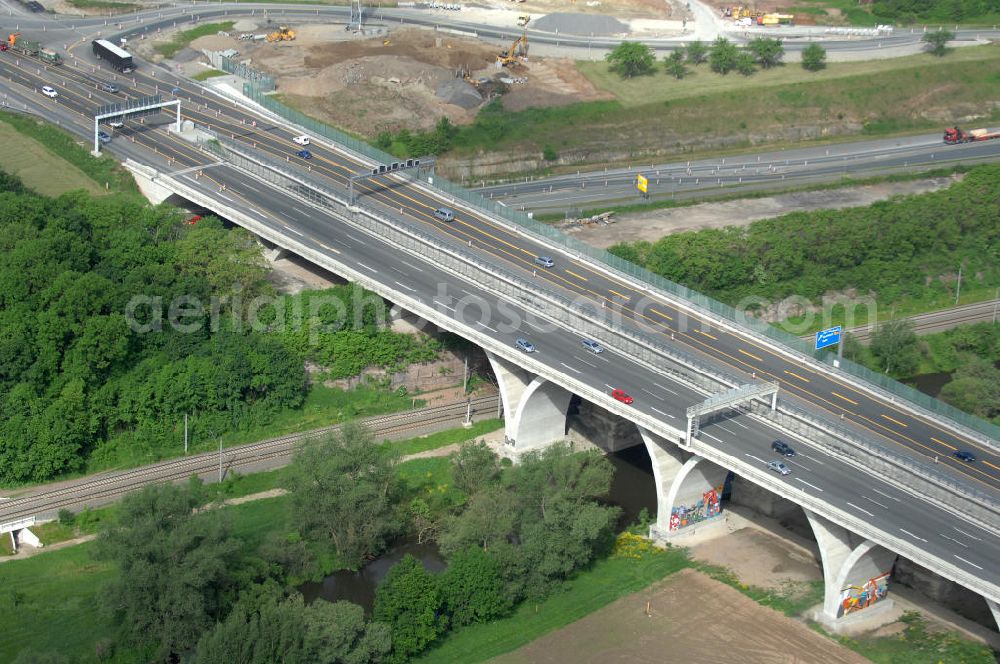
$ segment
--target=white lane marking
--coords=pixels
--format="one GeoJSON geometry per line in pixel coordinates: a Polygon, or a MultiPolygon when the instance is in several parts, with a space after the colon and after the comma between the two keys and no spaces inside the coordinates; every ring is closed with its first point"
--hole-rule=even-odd
{"type": "Polygon", "coordinates": [[[946,539],[951,541],[963,547],[964,548],[968,548],[968,545],[963,542],[960,541],[949,536],[945,535],[942,532],[941,536],[946,539]]]}
{"type": "Polygon", "coordinates": [[[703,431],[700,433],[702,433],[706,436],[711,438],[721,443],[725,442],[721,439],[713,435],[703,431]]]}
{"type": "Polygon", "coordinates": [[[883,508],[889,510],[888,506],[873,499],[867,496],[863,495],[861,497],[883,508]]]}
{"type": "Polygon", "coordinates": [[[747,453],[745,453],[745,457],[746,456],[757,461],[761,463],[767,463],[762,459],[754,455],[747,453]]]}
{"type": "Polygon", "coordinates": [[[356,241],[360,243],[365,243],[365,240],[357,236],[352,233],[348,232],[345,231],[344,234],[356,241]]]}
{"type": "Polygon", "coordinates": [[[796,481],[798,481],[803,484],[819,491],[822,492],[824,490],[800,478],[795,478],[796,481]]]}
{"type": "Polygon", "coordinates": [[[292,208],[301,214],[307,216],[308,218],[309,214],[309,213],[296,206],[292,206],[292,208]]]}
{"type": "Polygon", "coordinates": [[[845,503],[849,506],[853,507],[861,512],[873,517],[875,515],[869,511],[858,506],[850,502],[845,503]]]}
{"type": "Polygon", "coordinates": [[[809,459],[813,462],[814,462],[820,465],[825,465],[825,463],[814,457],[805,454],[799,453],[798,456],[809,459]]]}
{"type": "Polygon", "coordinates": [[[604,386],[611,390],[612,390],[616,389],[607,384],[603,384],[606,385],[604,386]]]}
{"type": "Polygon", "coordinates": [[[455,311],[455,308],[442,302],[436,301],[435,300],[435,304],[439,306],[443,307],[453,312],[455,311]]]}
{"type": "Polygon", "coordinates": [[[284,224],[284,228],[290,232],[294,233],[300,236],[301,237],[305,236],[300,232],[284,224]]]}
{"type": "Polygon", "coordinates": [[[471,297],[480,297],[476,295],[469,291],[464,288],[460,288],[461,291],[465,293],[471,297]]]}
{"type": "Polygon", "coordinates": [[[574,359],[575,359],[594,368],[597,368],[597,366],[593,364],[588,361],[581,358],[575,355],[573,355],[574,359]]]}
{"type": "Polygon", "coordinates": [[[658,383],[654,382],[653,384],[657,387],[666,391],[672,394],[676,395],[678,394],[677,392],[658,383]]]}
{"type": "Polygon", "coordinates": [[[738,435],[733,431],[721,425],[716,425],[718,428],[731,434],[732,435],[738,435]]]}
{"type": "Polygon", "coordinates": [[[812,472],[812,469],[798,462],[792,461],[789,460],[788,463],[792,463],[791,464],[799,467],[808,472],[812,472]]]}
{"type": "Polygon", "coordinates": [[[750,428],[749,427],[735,420],[730,420],[731,423],[748,430],[750,428]]]}
{"type": "Polygon", "coordinates": [[[899,498],[883,492],[876,488],[872,488],[872,491],[897,502],[901,502],[899,498]]]}
{"type": "Polygon", "coordinates": [[[928,541],[927,540],[904,529],[900,528],[899,530],[904,533],[918,540],[926,543],[928,541]]]}
{"type": "Polygon", "coordinates": [[[652,410],[660,414],[670,418],[675,419],[675,416],[664,412],[655,407],[651,407],[651,411],[652,410]]]}
{"type": "Polygon", "coordinates": [[[359,266],[368,270],[374,273],[375,273],[379,272],[377,270],[363,263],[359,262],[358,263],[359,266]]]}
{"type": "Polygon", "coordinates": [[[214,197],[221,198],[228,201],[233,202],[233,199],[223,194],[218,192],[214,192],[213,195],[214,197]]]}
{"type": "Polygon", "coordinates": [[[953,554],[954,557],[980,570],[984,569],[980,566],[962,557],[957,555],[958,554],[953,554]]]}
{"type": "Polygon", "coordinates": [[[481,326],[486,329],[490,330],[494,332],[498,332],[495,329],[490,327],[481,321],[475,321],[475,323],[481,326]]]}
{"type": "Polygon", "coordinates": [[[956,531],[966,536],[978,541],[982,541],[981,538],[972,535],[956,527],[952,526],[956,531]]]}
{"type": "Polygon", "coordinates": [[[412,292],[416,291],[415,290],[415,289],[398,281],[394,281],[395,284],[403,288],[412,292]]]}
{"type": "Polygon", "coordinates": [[[422,268],[418,267],[407,261],[402,259],[398,259],[400,262],[406,265],[412,269],[418,271],[418,272],[422,271],[422,268]]]}
{"type": "Polygon", "coordinates": [[[564,363],[560,362],[561,365],[567,369],[573,371],[578,374],[579,374],[583,373],[579,370],[564,363]]]}

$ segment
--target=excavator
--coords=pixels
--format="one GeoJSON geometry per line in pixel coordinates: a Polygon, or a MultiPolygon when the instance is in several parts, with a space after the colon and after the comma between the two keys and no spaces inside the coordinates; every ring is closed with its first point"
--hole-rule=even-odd
{"type": "Polygon", "coordinates": [[[266,39],[268,42],[291,41],[296,38],[296,34],[294,30],[292,30],[285,26],[281,26],[278,30],[267,35],[266,39]]]}
{"type": "Polygon", "coordinates": [[[509,49],[501,52],[497,57],[499,64],[503,66],[507,66],[527,59],[528,53],[528,39],[525,33],[514,41],[509,49]]]}
{"type": "Polygon", "coordinates": [[[16,44],[17,39],[21,34],[20,32],[16,32],[8,35],[6,42],[0,43],[0,50],[5,51],[12,47],[16,44]]]}

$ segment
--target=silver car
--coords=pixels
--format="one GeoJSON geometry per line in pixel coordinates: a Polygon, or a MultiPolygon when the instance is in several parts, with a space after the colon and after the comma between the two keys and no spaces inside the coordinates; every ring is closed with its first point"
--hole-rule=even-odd
{"type": "Polygon", "coordinates": [[[791,473],[791,469],[784,463],[779,461],[772,461],[767,464],[767,468],[772,471],[776,472],[783,476],[787,475],[791,473]]]}
{"type": "Polygon", "coordinates": [[[536,351],[535,346],[531,342],[526,339],[522,338],[518,338],[515,342],[515,346],[519,349],[526,353],[532,353],[536,351]]]}
{"type": "Polygon", "coordinates": [[[581,340],[581,344],[586,348],[595,354],[599,354],[604,352],[604,348],[597,342],[593,340],[588,339],[581,340]]]}
{"type": "Polygon", "coordinates": [[[554,265],[554,261],[551,257],[545,256],[537,256],[534,261],[536,264],[546,268],[552,268],[554,265]]]}

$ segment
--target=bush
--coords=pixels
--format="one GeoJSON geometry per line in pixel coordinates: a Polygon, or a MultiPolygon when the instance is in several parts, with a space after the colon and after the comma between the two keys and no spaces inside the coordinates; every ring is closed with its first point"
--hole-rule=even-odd
{"type": "Polygon", "coordinates": [[[76,520],[75,514],[71,511],[65,508],[59,510],[58,515],[58,521],[61,525],[68,526],[73,526],[76,520]]]}
{"type": "Polygon", "coordinates": [[[478,547],[470,547],[453,555],[447,568],[439,577],[440,588],[445,608],[453,625],[459,626],[479,622],[486,622],[506,615],[512,608],[511,598],[506,591],[500,563],[478,547]]]}

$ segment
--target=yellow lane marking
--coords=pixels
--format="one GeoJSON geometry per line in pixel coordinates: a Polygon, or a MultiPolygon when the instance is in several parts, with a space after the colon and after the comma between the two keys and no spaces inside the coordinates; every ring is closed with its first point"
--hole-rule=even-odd
{"type": "Polygon", "coordinates": [[[887,415],[883,414],[880,414],[881,417],[890,421],[900,426],[904,427],[908,427],[908,425],[887,415]]]}
{"type": "Polygon", "coordinates": [[[802,381],[807,382],[807,383],[812,381],[796,373],[787,370],[783,370],[785,374],[790,375],[802,381]]]}
{"type": "Polygon", "coordinates": [[[331,247],[324,243],[320,242],[318,242],[319,245],[326,249],[339,255],[341,252],[335,248],[331,247]]]}
{"type": "Polygon", "coordinates": [[[831,395],[835,396],[856,406],[859,405],[857,401],[853,400],[836,392],[831,391],[831,395]]]}
{"type": "Polygon", "coordinates": [[[932,436],[931,440],[954,451],[958,449],[957,448],[939,439],[932,436]]]}
{"type": "MultiPolygon", "coordinates": [[[[898,433],[881,425],[876,422],[872,421],[865,417],[858,415],[862,419],[867,420],[873,424],[895,435],[899,435],[898,433]]],[[[391,195],[391,191],[388,192],[384,190],[376,192],[373,188],[370,193],[377,194],[382,194],[378,197],[383,197],[387,198],[391,200],[392,196],[391,195]],[[385,194],[389,194],[388,196],[385,194]]],[[[860,391],[847,384],[843,384],[843,387],[848,390],[856,393],[862,396],[869,397],[866,393],[860,391]]],[[[478,220],[483,222],[493,227],[497,228],[497,230],[501,230],[506,231],[506,229],[501,227],[497,227],[491,220],[479,218],[478,220]]],[[[180,148],[181,151],[186,152],[190,151],[196,155],[193,150],[190,150],[190,147],[182,144],[175,145],[176,148],[180,148]]],[[[627,313],[631,317],[638,315],[639,317],[648,319],[648,317],[641,314],[637,312],[627,312],[623,311],[623,313],[627,313]]],[[[777,356],[778,354],[773,352],[768,348],[764,347],[760,349],[771,355],[777,356]]],[[[413,199],[408,196],[405,196],[414,203],[416,203],[422,207],[430,207],[425,204],[419,203],[413,199]]],[[[327,162],[336,168],[343,169],[343,166],[335,162],[327,162]]],[[[712,348],[708,348],[711,350],[722,355],[727,356],[727,354],[723,352],[718,349],[712,348]]],[[[945,431],[934,425],[936,424],[932,421],[927,423],[936,428],[942,431],[945,431]]],[[[611,291],[615,294],[628,300],[628,298],[615,291],[611,291]]],[[[349,157],[345,157],[339,153],[336,153],[343,159],[345,158],[349,161],[353,161],[349,157]]],[[[592,293],[599,299],[606,299],[596,293],[592,293]]],[[[914,441],[905,436],[902,437],[914,443],[919,445],[916,441],[914,441]]],[[[811,395],[817,398],[821,401],[827,401],[816,395],[811,395]]],[[[693,341],[698,341],[694,338],[690,337],[690,335],[683,335],[689,338],[693,341]]],[[[137,142],[143,142],[142,139],[143,137],[141,135],[136,137],[140,140],[137,142]]],[[[635,291],[627,286],[625,286],[624,290],[629,290],[635,292],[635,291]]],[[[847,400],[841,395],[834,393],[838,397],[847,400]]],[[[219,118],[225,122],[228,118],[223,117],[219,118]]],[[[589,271],[593,272],[597,274],[594,270],[584,267],[589,271]]],[[[503,243],[509,246],[513,247],[515,246],[505,242],[503,243]]],[[[471,227],[469,228],[474,228],[471,224],[462,224],[471,227]]],[[[519,247],[515,247],[518,249],[521,251],[526,251],[519,247]]],[[[214,178],[205,178],[211,180],[209,181],[214,181],[214,178]]],[[[178,141],[172,141],[172,143],[181,143],[178,141]]],[[[759,347],[751,341],[750,344],[759,347]]],[[[475,213],[474,217],[479,217],[479,215],[475,213]]],[[[896,407],[892,409],[900,412],[896,407]]],[[[997,468],[991,464],[987,464],[994,468],[997,468]]],[[[801,379],[801,376],[796,375],[796,377],[801,379]]],[[[664,314],[658,312],[654,312],[662,315],[664,314]]],[[[411,213],[406,216],[413,216],[411,213]]],[[[612,302],[612,305],[618,304],[613,302],[612,302]]],[[[743,362],[738,362],[741,364],[746,364],[743,362]]],[[[606,277],[609,275],[601,274],[606,277]]],[[[425,221],[421,219],[417,219],[420,221],[425,221]]],[[[262,136],[261,138],[264,138],[266,141],[266,138],[262,136]]],[[[492,238],[498,240],[500,238],[492,238]]],[[[637,322],[641,322],[637,318],[637,322]]],[[[738,358],[730,358],[735,360],[738,358]]],[[[920,445],[922,447],[927,447],[923,445],[920,445]]],[[[706,336],[712,336],[707,334],[706,334],[706,336]]],[[[490,236],[488,233],[485,235],[490,236]]],[[[325,158],[323,161],[327,161],[325,158]]],[[[507,251],[502,253],[508,253],[507,251]]],[[[891,417],[886,419],[892,419],[891,417]]],[[[233,120],[228,120],[231,122],[233,120]]],[[[976,479],[975,477],[971,479],[976,479]]],[[[500,242],[503,242],[501,239],[500,242]]],[[[267,143],[264,144],[267,145],[267,143]]]]}
{"type": "Polygon", "coordinates": [[[613,294],[625,300],[630,300],[630,297],[614,290],[609,288],[608,290],[613,294]]]}
{"type": "Polygon", "coordinates": [[[673,321],[672,317],[654,308],[650,307],[649,310],[653,313],[658,315],[668,320],[673,321]]]}
{"type": "Polygon", "coordinates": [[[588,279],[579,274],[568,269],[565,269],[565,272],[578,278],[582,280],[583,281],[588,281],[588,279]]]}
{"type": "Polygon", "coordinates": [[[985,461],[981,462],[985,465],[989,466],[997,470],[1000,470],[1000,467],[997,466],[987,461],[985,461]]]}
{"type": "Polygon", "coordinates": [[[711,334],[700,329],[696,329],[695,331],[698,332],[703,335],[717,341],[719,339],[718,338],[711,334]]]}
{"type": "Polygon", "coordinates": [[[741,348],[737,350],[742,354],[749,357],[761,362],[763,361],[763,359],[746,351],[741,348]]]}

